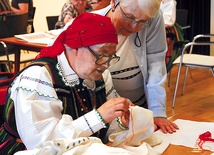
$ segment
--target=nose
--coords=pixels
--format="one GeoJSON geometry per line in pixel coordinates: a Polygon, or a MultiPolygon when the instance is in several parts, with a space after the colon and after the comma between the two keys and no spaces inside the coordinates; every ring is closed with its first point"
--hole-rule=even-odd
{"type": "Polygon", "coordinates": [[[106,70],[110,65],[109,61],[107,61],[103,64],[101,65],[106,68],[104,69],[106,70]]]}

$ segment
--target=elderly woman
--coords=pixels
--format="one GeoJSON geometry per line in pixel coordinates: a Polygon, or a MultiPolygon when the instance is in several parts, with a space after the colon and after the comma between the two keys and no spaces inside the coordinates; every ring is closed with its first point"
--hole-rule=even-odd
{"type": "Polygon", "coordinates": [[[167,75],[165,61],[165,57],[167,49],[165,27],[162,12],[159,10],[161,1],[159,0],[111,0],[111,4],[105,8],[94,12],[98,14],[110,17],[114,25],[119,36],[118,38],[117,53],[121,58],[120,62],[114,65],[109,67],[112,76],[114,87],[119,94],[120,95],[130,99],[133,103],[142,107],[146,107],[153,112],[154,122],[158,128],[159,128],[165,133],[172,133],[179,129],[177,125],[167,119],[166,112],[166,92],[164,88],[164,84],[166,80],[167,75]]]}
{"type": "MultiPolygon", "coordinates": [[[[18,151],[26,149],[34,149],[39,142],[49,141],[58,138],[65,138],[72,139],[82,137],[96,136],[103,140],[108,128],[108,124],[117,117],[121,117],[124,125],[128,123],[129,108],[130,104],[126,98],[119,97],[110,99],[107,102],[104,80],[103,82],[102,74],[109,66],[118,62],[120,58],[114,53],[116,52],[117,36],[115,28],[111,22],[110,18],[90,13],[84,13],[76,18],[66,31],[61,33],[52,46],[42,49],[35,61],[26,68],[20,72],[11,85],[8,94],[5,112],[5,124],[1,127],[0,138],[0,154],[13,154],[18,151]]],[[[154,128],[152,125],[151,130],[152,132],[154,128]]]]}

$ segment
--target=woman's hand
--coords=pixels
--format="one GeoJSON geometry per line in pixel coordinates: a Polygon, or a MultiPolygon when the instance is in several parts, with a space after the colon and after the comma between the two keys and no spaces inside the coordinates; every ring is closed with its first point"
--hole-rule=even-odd
{"type": "MultiPolygon", "coordinates": [[[[113,98],[104,103],[102,106],[97,109],[101,115],[104,120],[105,123],[108,123],[115,119],[115,118],[120,117],[125,117],[122,119],[127,120],[128,120],[129,116],[129,106],[132,104],[125,98],[120,97],[116,98],[113,98]]],[[[124,121],[125,124],[123,125],[127,124],[128,121],[124,121]]]]}
{"type": "Polygon", "coordinates": [[[159,129],[161,129],[163,133],[172,133],[177,131],[175,130],[179,130],[179,128],[176,124],[165,118],[157,117],[154,118],[154,123],[156,126],[156,130],[159,129]]]}
{"type": "Polygon", "coordinates": [[[64,19],[64,23],[66,24],[68,22],[72,19],[74,18],[69,14],[67,14],[64,19]]]}

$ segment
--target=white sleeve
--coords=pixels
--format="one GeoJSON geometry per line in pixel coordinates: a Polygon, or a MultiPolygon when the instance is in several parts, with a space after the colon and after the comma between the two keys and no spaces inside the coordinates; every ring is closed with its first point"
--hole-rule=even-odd
{"type": "Polygon", "coordinates": [[[162,10],[163,14],[164,21],[165,25],[173,26],[175,22],[176,18],[176,1],[174,0],[168,0],[170,1],[166,1],[163,5],[162,2],[160,8],[162,10]]]}
{"type": "Polygon", "coordinates": [[[56,93],[52,85],[52,79],[49,73],[45,67],[37,66],[32,66],[24,71],[21,75],[17,77],[15,82],[11,90],[11,98],[14,102],[17,129],[20,136],[27,149],[34,149],[37,144],[42,141],[52,140],[56,138],[76,138],[82,136],[86,137],[92,135],[92,131],[96,132],[104,127],[97,114],[95,110],[93,110],[85,115],[75,120],[74,121],[70,115],[62,115],[61,111],[63,110],[62,103],[58,98],[56,93]]]}

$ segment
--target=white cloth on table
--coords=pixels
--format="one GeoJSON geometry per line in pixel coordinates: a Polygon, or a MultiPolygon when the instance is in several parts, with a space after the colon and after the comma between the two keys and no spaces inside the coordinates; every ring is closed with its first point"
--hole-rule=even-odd
{"type": "MultiPolygon", "coordinates": [[[[154,147],[154,148],[158,153],[160,149],[162,151],[168,144],[179,145],[180,145],[192,148],[199,148],[197,145],[198,136],[208,131],[213,135],[213,139],[214,137],[214,123],[210,122],[199,122],[186,120],[178,119],[177,120],[173,122],[175,123],[179,126],[179,130],[172,134],[167,134],[161,133],[163,132],[159,130],[152,135],[163,140],[161,144],[154,147]]],[[[210,142],[206,141],[203,145],[203,149],[208,149],[213,152],[214,150],[214,142],[210,142]]]]}

